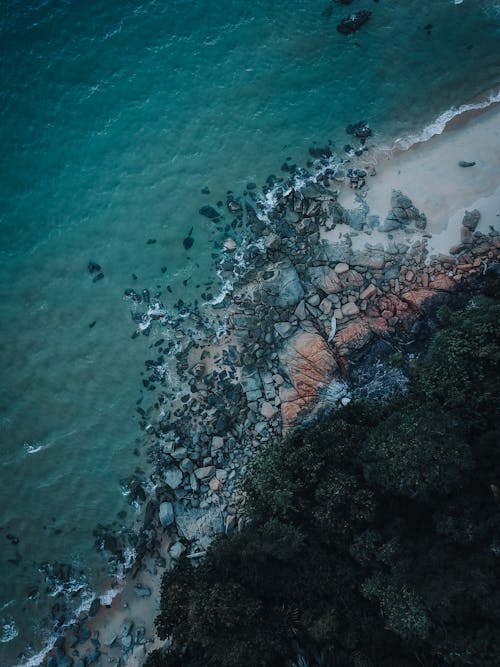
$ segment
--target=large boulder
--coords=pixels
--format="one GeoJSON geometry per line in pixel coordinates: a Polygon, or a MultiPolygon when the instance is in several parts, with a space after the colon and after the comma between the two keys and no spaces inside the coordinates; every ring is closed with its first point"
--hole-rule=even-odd
{"type": "Polygon", "coordinates": [[[341,241],[331,243],[323,240],[318,244],[314,250],[314,259],[318,261],[323,261],[333,265],[342,262],[350,264],[352,249],[351,250],[352,243],[350,237],[341,241]]]}
{"type": "Polygon", "coordinates": [[[285,260],[268,267],[262,276],[255,294],[256,298],[266,304],[281,307],[293,306],[299,302],[304,296],[304,292],[297,272],[291,262],[285,260]]]}
{"type": "Polygon", "coordinates": [[[173,489],[177,489],[182,483],[183,477],[183,473],[175,466],[171,466],[165,470],[164,474],[164,478],[166,483],[169,487],[173,489]]]}
{"type": "Polygon", "coordinates": [[[359,250],[352,253],[351,265],[358,266],[375,270],[382,269],[385,264],[384,254],[376,251],[363,250],[359,250]]]}
{"type": "Polygon", "coordinates": [[[462,222],[463,227],[464,227],[472,232],[474,232],[479,222],[481,215],[479,210],[475,209],[471,211],[465,211],[465,213],[462,222]]]}
{"type": "Polygon", "coordinates": [[[315,400],[318,390],[328,385],[338,367],[329,345],[324,338],[314,331],[301,330],[291,338],[285,348],[280,354],[280,361],[287,370],[292,385],[283,385],[280,389],[281,406],[283,422],[285,430],[291,426],[301,411],[307,407],[315,400]]]}
{"type": "Polygon", "coordinates": [[[306,274],[307,280],[316,288],[318,288],[329,294],[337,293],[342,291],[342,285],[340,277],[336,271],[328,266],[319,266],[317,267],[308,267],[306,274]]]}
{"type": "Polygon", "coordinates": [[[380,231],[389,232],[404,227],[413,222],[417,228],[422,230],[426,228],[427,220],[425,214],[421,213],[413,204],[411,199],[398,190],[393,190],[391,197],[391,209],[388,214],[385,221],[380,227],[380,231]]]}

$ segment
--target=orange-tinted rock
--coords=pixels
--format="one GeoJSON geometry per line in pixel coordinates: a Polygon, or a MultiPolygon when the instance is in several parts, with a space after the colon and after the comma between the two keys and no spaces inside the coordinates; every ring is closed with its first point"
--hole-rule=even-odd
{"type": "Polygon", "coordinates": [[[378,317],[370,320],[370,326],[373,333],[379,335],[388,332],[388,322],[382,317],[378,317]]]}
{"type": "Polygon", "coordinates": [[[436,296],[436,292],[431,289],[417,289],[404,293],[401,298],[415,311],[419,311],[424,303],[426,301],[436,296]]]}
{"type": "Polygon", "coordinates": [[[455,291],[456,285],[452,278],[442,273],[435,276],[434,281],[432,281],[431,286],[433,290],[455,291]]]}
{"type": "Polygon", "coordinates": [[[370,284],[368,287],[361,292],[360,297],[361,300],[367,300],[371,299],[375,296],[377,292],[377,288],[374,284],[370,284]]]}
{"type": "Polygon", "coordinates": [[[310,404],[315,398],[318,390],[329,383],[338,367],[332,352],[325,339],[316,333],[302,331],[291,338],[284,352],[280,355],[280,359],[287,369],[292,387],[280,387],[281,410],[284,428],[288,428],[294,421],[300,412],[310,404]]]}
{"type": "Polygon", "coordinates": [[[359,349],[368,343],[372,335],[372,330],[367,318],[361,316],[351,321],[347,327],[338,332],[335,337],[334,342],[339,352],[344,355],[351,351],[359,349]]]}

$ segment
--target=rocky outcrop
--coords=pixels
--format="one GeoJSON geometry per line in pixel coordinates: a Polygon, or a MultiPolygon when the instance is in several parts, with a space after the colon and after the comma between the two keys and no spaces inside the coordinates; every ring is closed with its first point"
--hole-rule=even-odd
{"type": "Polygon", "coordinates": [[[304,295],[304,292],[296,270],[290,261],[283,261],[267,267],[258,285],[258,291],[255,297],[265,304],[281,307],[292,306],[299,302],[304,295]]]}
{"type": "Polygon", "coordinates": [[[328,385],[338,368],[337,364],[331,349],[323,337],[314,330],[313,325],[304,324],[305,329],[301,329],[288,343],[286,347],[280,354],[280,361],[287,370],[290,380],[290,384],[285,385],[280,389],[281,409],[284,430],[288,429],[296,420],[300,413],[314,401],[319,389],[328,385]]]}
{"type": "Polygon", "coordinates": [[[415,207],[411,199],[398,190],[393,190],[391,198],[391,209],[386,218],[384,223],[380,227],[380,231],[388,232],[403,228],[413,222],[416,228],[421,230],[425,229],[427,222],[426,216],[415,207]]]}

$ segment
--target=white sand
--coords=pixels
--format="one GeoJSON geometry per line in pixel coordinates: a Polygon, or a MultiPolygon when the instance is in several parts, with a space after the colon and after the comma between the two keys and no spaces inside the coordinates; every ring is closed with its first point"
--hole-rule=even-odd
{"type": "MultiPolygon", "coordinates": [[[[496,105],[471,118],[456,119],[440,134],[423,143],[416,144],[404,152],[379,149],[369,159],[376,163],[376,176],[367,178],[367,190],[365,199],[370,208],[370,213],[378,215],[383,222],[389,210],[392,189],[398,189],[411,198],[415,206],[429,218],[426,232],[432,235],[427,244],[431,254],[448,253],[450,247],[460,241],[460,226],[464,211],[476,208],[483,214],[478,231],[488,232],[490,225],[496,229],[500,227],[500,106],[496,105]],[[476,162],[475,167],[463,168],[458,165],[460,160],[476,162]]],[[[357,206],[354,197],[356,192],[344,186],[339,197],[340,203],[349,209],[357,206]]],[[[382,240],[382,235],[373,234],[371,242],[382,240]]]]}

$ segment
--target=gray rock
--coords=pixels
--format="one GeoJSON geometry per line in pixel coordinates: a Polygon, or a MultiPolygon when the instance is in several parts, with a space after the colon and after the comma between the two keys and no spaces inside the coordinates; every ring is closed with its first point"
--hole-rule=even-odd
{"type": "Polygon", "coordinates": [[[279,307],[293,306],[304,297],[304,292],[298,275],[296,270],[290,262],[284,261],[270,267],[262,274],[262,278],[259,284],[258,296],[263,303],[279,307]]]}
{"type": "Polygon", "coordinates": [[[308,268],[306,273],[307,279],[314,287],[322,290],[328,294],[340,292],[343,289],[341,281],[334,269],[330,268],[330,266],[322,265],[324,266],[310,267],[308,268]]]}
{"type": "Polygon", "coordinates": [[[462,225],[466,228],[474,232],[480,220],[481,216],[480,211],[476,209],[470,211],[465,211],[465,213],[462,221],[462,225]]]}
{"type": "Polygon", "coordinates": [[[314,251],[314,255],[316,260],[328,262],[330,264],[335,264],[340,262],[344,262],[350,265],[351,253],[351,242],[350,238],[342,241],[330,243],[324,240],[317,245],[314,251]]]}
{"type": "Polygon", "coordinates": [[[349,224],[349,216],[348,212],[342,205],[337,202],[334,202],[329,204],[328,216],[326,222],[327,228],[331,228],[335,225],[340,224],[349,224]]]}
{"type": "Polygon", "coordinates": [[[208,465],[210,466],[206,466],[199,468],[195,469],[194,473],[198,480],[207,480],[214,476],[216,468],[212,465],[208,465]]]}
{"type": "Polygon", "coordinates": [[[182,484],[183,474],[176,466],[171,466],[165,470],[164,474],[164,478],[166,483],[170,488],[175,489],[179,487],[182,484]]]}
{"type": "Polygon", "coordinates": [[[384,255],[380,253],[364,251],[355,251],[352,255],[352,259],[351,263],[352,265],[364,267],[372,269],[380,269],[384,267],[385,262],[384,255]]]}
{"type": "Polygon", "coordinates": [[[126,619],[122,624],[121,628],[120,629],[120,635],[123,637],[129,635],[132,629],[134,624],[132,620],[128,619],[126,619]]]}
{"type": "Polygon", "coordinates": [[[175,460],[180,461],[183,459],[187,456],[187,451],[186,447],[179,447],[173,451],[171,455],[175,460]]]}
{"type": "Polygon", "coordinates": [[[193,471],[194,467],[193,463],[192,462],[189,458],[185,458],[180,464],[180,468],[185,472],[187,473],[191,473],[193,471]]]}
{"type": "Polygon", "coordinates": [[[142,597],[150,597],[152,593],[151,589],[148,587],[138,584],[134,586],[134,591],[137,596],[142,597]]]}
{"type": "Polygon", "coordinates": [[[212,449],[217,451],[223,449],[224,445],[224,439],[220,436],[215,436],[212,438],[211,447],[212,449]]]}
{"type": "Polygon", "coordinates": [[[466,227],[462,226],[460,230],[461,234],[461,242],[465,244],[471,244],[473,240],[473,234],[472,230],[466,227]]]}
{"type": "Polygon", "coordinates": [[[362,231],[366,221],[366,216],[362,210],[355,209],[347,211],[347,224],[355,230],[358,231],[362,231]]]}
{"type": "Polygon", "coordinates": [[[312,306],[318,306],[321,300],[320,296],[317,294],[315,294],[313,295],[307,299],[307,303],[312,306]]]}
{"type": "Polygon", "coordinates": [[[335,195],[330,191],[326,187],[319,183],[310,182],[301,188],[300,193],[304,198],[308,199],[312,199],[318,201],[326,201],[334,199],[335,195]]]}
{"type": "Polygon", "coordinates": [[[174,523],[175,516],[174,515],[174,509],[172,503],[167,501],[160,504],[159,511],[159,516],[160,522],[163,527],[167,527],[174,523]]]}
{"type": "Polygon", "coordinates": [[[169,549],[169,553],[172,559],[177,560],[179,559],[186,549],[186,547],[180,542],[178,541],[171,545],[169,549]]]}
{"type": "Polygon", "coordinates": [[[288,322],[279,322],[274,325],[274,327],[277,333],[283,338],[287,338],[295,331],[295,327],[288,322]]]}
{"type": "Polygon", "coordinates": [[[304,299],[303,301],[302,299],[297,306],[294,312],[294,313],[299,320],[305,320],[307,316],[304,299]]]}
{"type": "Polygon", "coordinates": [[[405,226],[413,222],[417,228],[422,230],[426,228],[427,220],[425,214],[421,213],[413,204],[411,199],[398,190],[393,190],[391,197],[391,210],[387,216],[385,221],[380,227],[380,231],[389,232],[405,226]]]}
{"type": "Polygon", "coordinates": [[[100,599],[95,597],[92,601],[88,612],[90,617],[94,617],[97,613],[101,605],[100,599]]]}
{"type": "Polygon", "coordinates": [[[342,314],[346,317],[355,315],[359,313],[359,309],[357,305],[354,303],[348,302],[348,303],[342,306],[342,314]]]}

